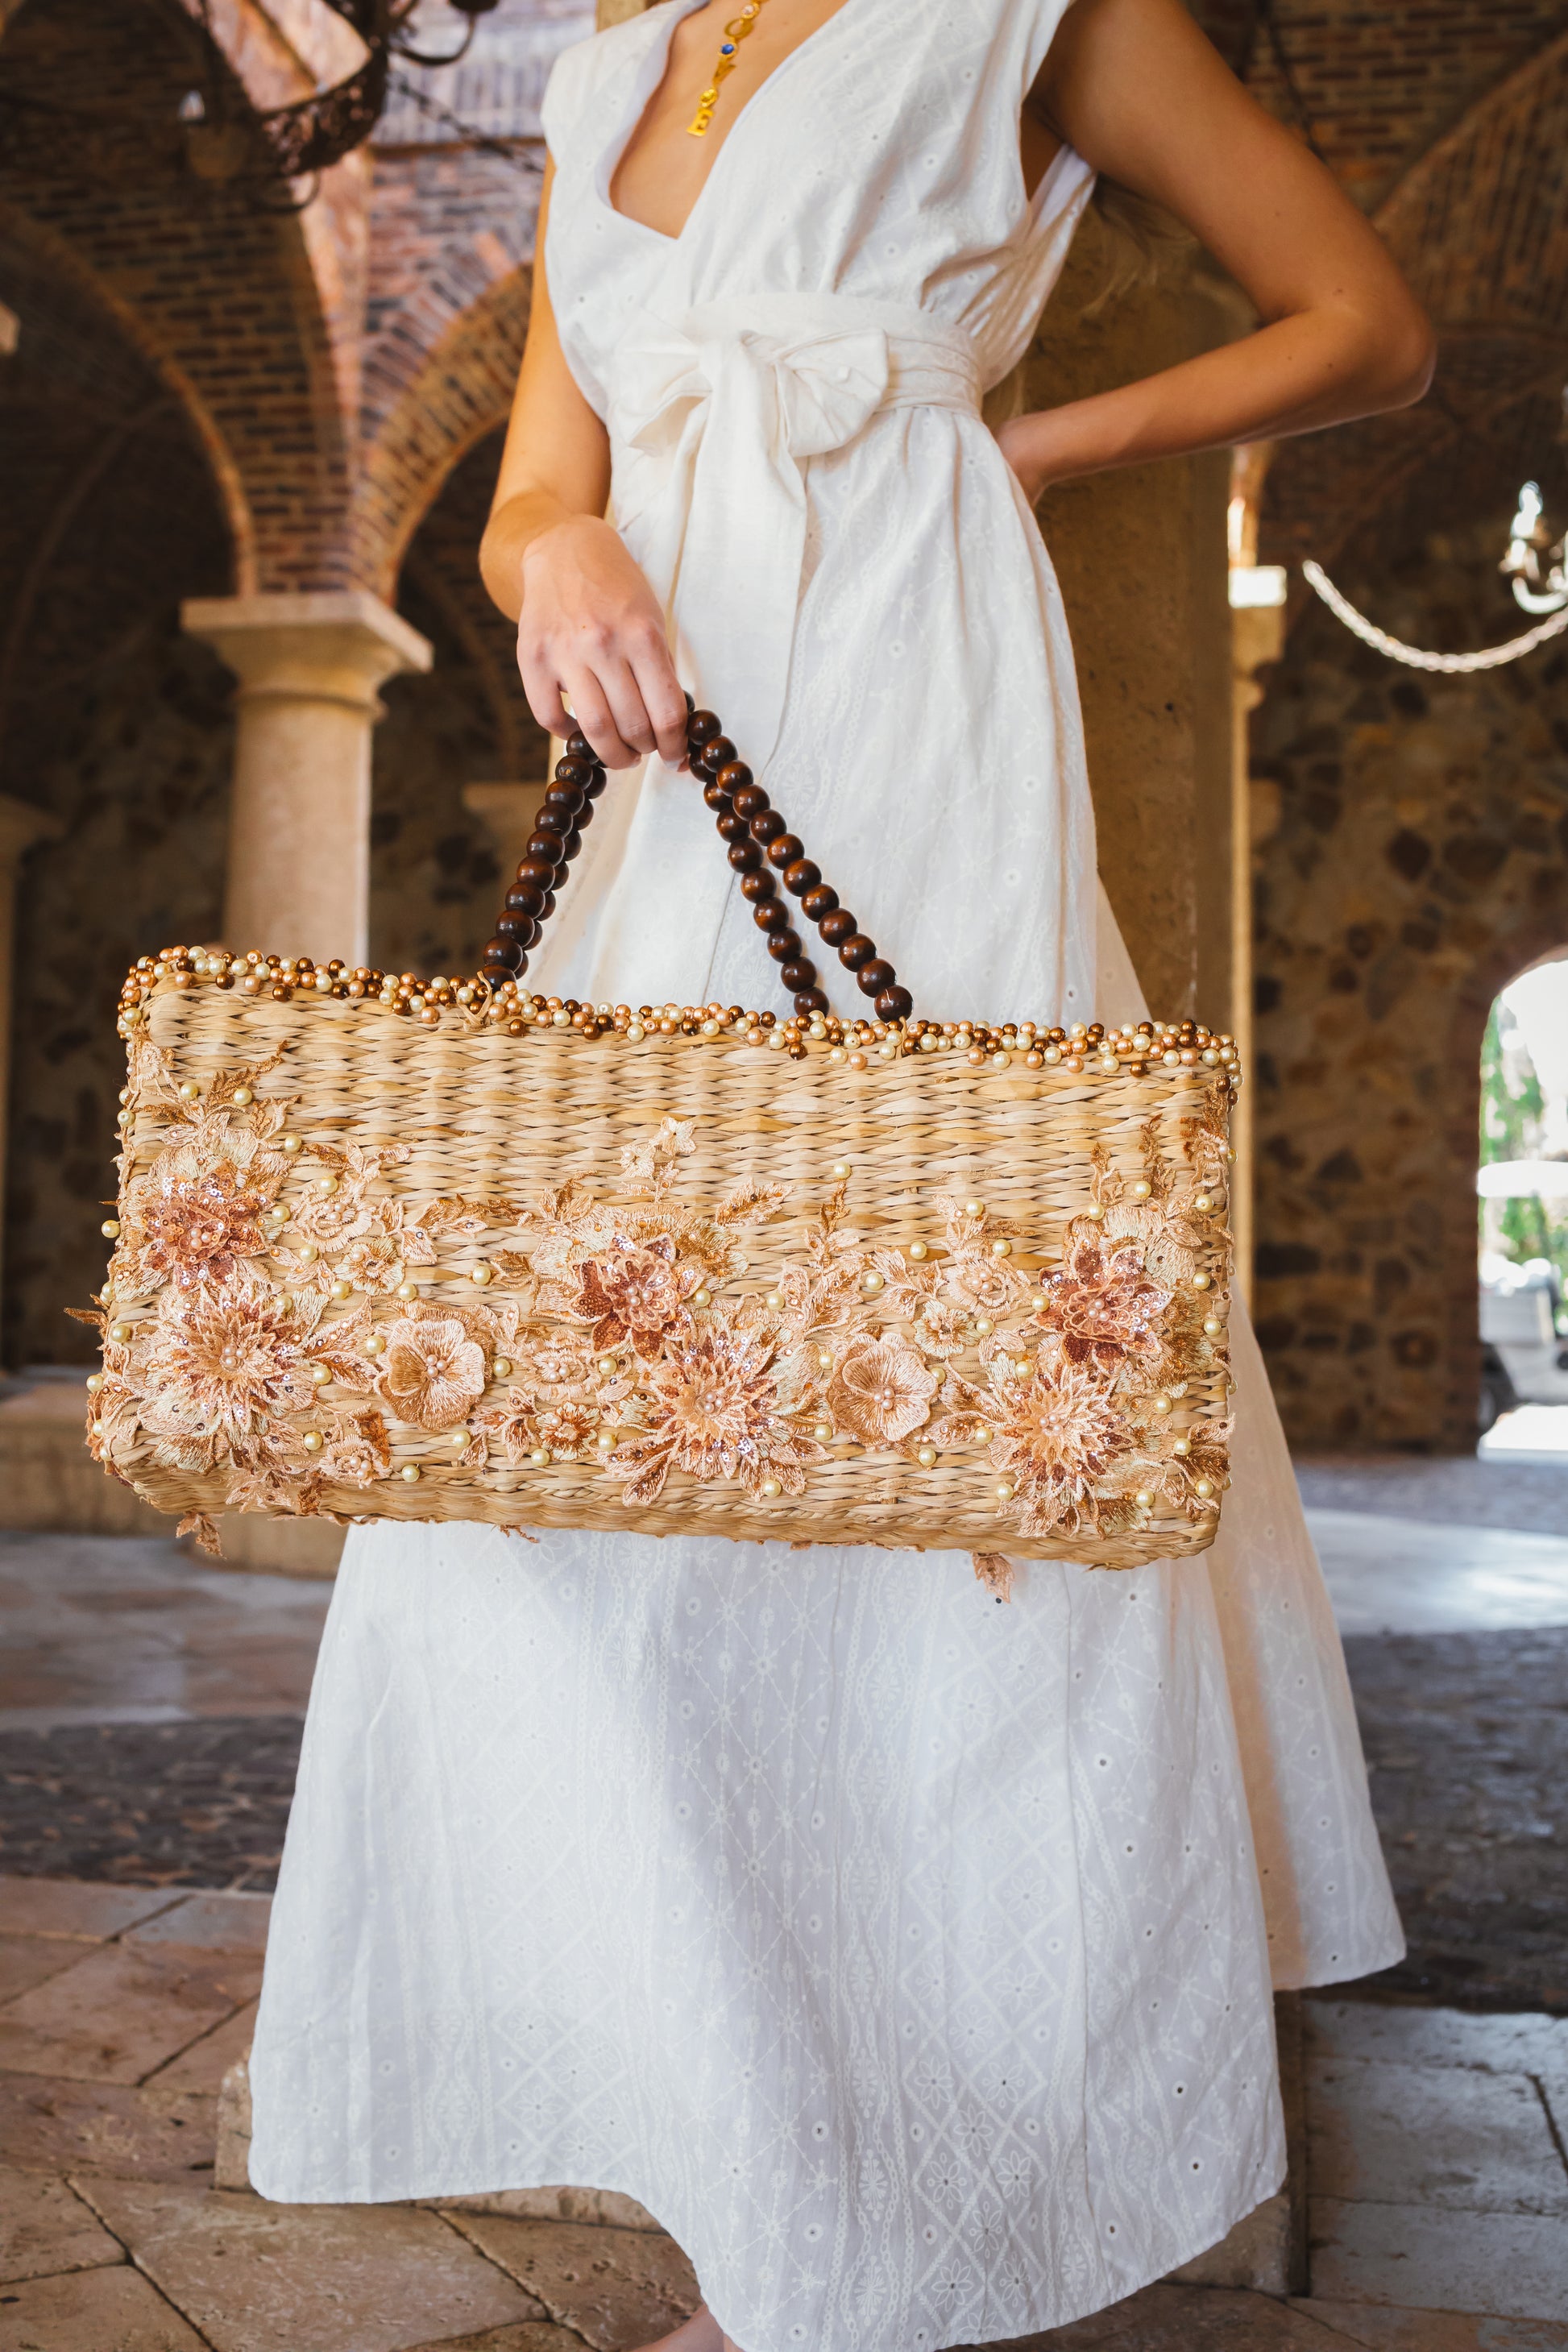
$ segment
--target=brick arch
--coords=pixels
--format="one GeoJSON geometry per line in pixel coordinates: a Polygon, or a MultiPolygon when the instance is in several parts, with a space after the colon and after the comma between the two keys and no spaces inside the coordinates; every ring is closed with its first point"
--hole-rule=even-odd
{"type": "Polygon", "coordinates": [[[456,466],[509,415],[528,322],[532,272],[521,266],[492,284],[453,318],[445,333],[398,388],[374,439],[367,444],[355,495],[352,530],[354,569],[378,593],[390,597],[408,544],[456,466]]]}
{"type": "MultiPolygon", "coordinates": [[[[206,186],[182,174],[174,156],[96,178],[65,142],[58,157],[0,172],[0,199],[69,255],[170,380],[181,380],[232,507],[248,509],[249,583],[265,590],[346,583],[341,527],[348,475],[349,424],[322,285],[300,217],[264,214],[237,191],[206,186]]],[[[104,0],[31,0],[7,24],[5,45],[7,81],[21,96],[90,107],[134,101],[146,121],[170,123],[192,79],[191,25],[175,0],[128,11],[104,0]]],[[[248,102],[237,79],[230,91],[237,108],[248,102]]]]}
{"type": "Polygon", "coordinates": [[[1374,215],[1375,223],[1434,318],[1439,335],[1439,362],[1433,393],[1415,408],[1291,441],[1282,448],[1270,473],[1262,541],[1268,560],[1335,559],[1351,538],[1402,502],[1418,509],[1420,484],[1443,480],[1468,436],[1484,436],[1495,418],[1560,386],[1568,366],[1568,180],[1560,161],[1568,149],[1568,33],[1546,44],[1475,103],[1414,165],[1374,215]]]}

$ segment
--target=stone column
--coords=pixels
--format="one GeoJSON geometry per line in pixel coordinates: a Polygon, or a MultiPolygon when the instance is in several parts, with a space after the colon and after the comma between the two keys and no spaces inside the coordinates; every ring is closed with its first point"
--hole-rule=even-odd
{"type": "Polygon", "coordinates": [[[1232,1139],[1237,1156],[1232,1186],[1232,1216],[1237,1286],[1250,1312],[1252,1303],[1256,1178],[1254,1125],[1256,1075],[1253,1065],[1252,943],[1253,932],[1252,878],[1255,808],[1250,768],[1249,718],[1266,691],[1256,674],[1283,654],[1287,577],[1283,567],[1233,562],[1229,575],[1232,663],[1232,1030],[1241,1055],[1244,1084],[1232,1118],[1232,1139]]]}
{"type": "Polygon", "coordinates": [[[430,668],[430,644],[376,596],[363,590],[261,594],[187,602],[182,614],[186,631],[210,644],[237,677],[236,747],[223,930],[228,947],[362,963],[367,955],[372,728],[384,710],[376,690],[391,675],[430,668]]]}
{"type": "Polygon", "coordinates": [[[4,1201],[8,1146],[9,1076],[15,1006],[15,919],[17,887],[22,861],[29,850],[45,839],[58,838],[64,829],[59,819],[49,812],[9,795],[0,794],[0,1240],[4,1234],[4,1201]]]}

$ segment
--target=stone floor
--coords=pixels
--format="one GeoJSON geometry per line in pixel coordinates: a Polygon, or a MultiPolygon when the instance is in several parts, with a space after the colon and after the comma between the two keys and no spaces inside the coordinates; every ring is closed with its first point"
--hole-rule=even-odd
{"type": "MultiPolygon", "coordinates": [[[[24,1874],[0,1878],[0,2352],[627,2352],[673,2326],[696,2290],[672,2242],[584,2200],[500,2197],[433,2208],[280,2208],[214,2182],[219,2084],[248,2042],[266,1926],[269,1882],[326,1592],[294,1580],[202,1568],[155,1539],[0,1537],[0,1597],[11,1638],[0,1693],[0,1864],[24,1874]]],[[[1568,1512],[1549,1520],[1550,1487],[1513,1512],[1514,1547],[1484,1481],[1426,1496],[1416,1466],[1400,1463],[1379,1480],[1336,1468],[1314,1499],[1320,1543],[1347,1630],[1383,1825],[1421,1964],[1394,2000],[1363,1985],[1306,2004],[1310,2293],[1295,2299],[1168,2284],[1031,2343],[1028,2352],[1568,2352],[1568,1906],[1563,1902],[1563,1670],[1568,1655],[1568,1512]]]]}

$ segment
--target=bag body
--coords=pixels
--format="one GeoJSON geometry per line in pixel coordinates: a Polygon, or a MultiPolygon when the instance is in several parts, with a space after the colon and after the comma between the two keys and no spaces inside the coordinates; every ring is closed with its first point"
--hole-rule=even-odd
{"type": "Polygon", "coordinates": [[[89,1442],[106,1465],[208,1540],[223,1510],[582,1528],[965,1550],[1001,1591],[1010,1554],[1128,1568],[1211,1544],[1228,1465],[1228,1113],[1239,1078],[1232,1043],[1194,1024],[1121,1030],[925,1023],[705,713],[693,719],[693,760],[796,1003],[790,1020],[724,1007],[585,1007],[525,993],[521,972],[604,778],[574,742],[552,788],[557,830],[536,834],[478,981],[411,985],[370,971],[174,949],[132,972],[120,1012],[130,1055],[119,1198],[89,1442]],[[759,844],[877,1005],[863,1020],[834,1015],[762,863],[759,844]]]}

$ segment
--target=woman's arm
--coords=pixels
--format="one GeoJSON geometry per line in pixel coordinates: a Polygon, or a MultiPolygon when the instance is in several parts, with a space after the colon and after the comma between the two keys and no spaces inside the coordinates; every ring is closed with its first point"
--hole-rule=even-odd
{"type": "Polygon", "coordinates": [[[1071,0],[1031,99],[1031,108],[1101,173],[1164,206],[1186,226],[1248,294],[1264,323],[1249,337],[1116,390],[1012,420],[997,436],[1032,500],[1052,482],[1168,456],[1297,433],[1413,403],[1427,389],[1435,350],[1432,328],[1374,231],[1300,142],[1249,99],[1177,0],[1071,0]]]}
{"type": "Polygon", "coordinates": [[[538,722],[555,735],[568,730],[564,706],[608,767],[627,767],[654,749],[674,765],[685,757],[686,707],[668,651],[663,616],[648,583],[604,515],[611,479],[607,436],[568,371],[556,330],[545,277],[544,236],[552,174],[547,170],[540,216],[529,331],[491,513],[479,555],[482,578],[499,609],[519,622],[518,662],[529,706],[538,722]]]}

